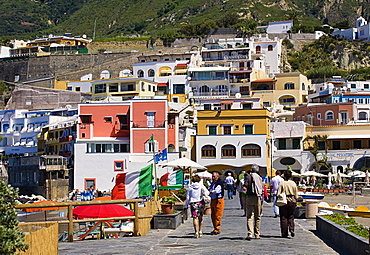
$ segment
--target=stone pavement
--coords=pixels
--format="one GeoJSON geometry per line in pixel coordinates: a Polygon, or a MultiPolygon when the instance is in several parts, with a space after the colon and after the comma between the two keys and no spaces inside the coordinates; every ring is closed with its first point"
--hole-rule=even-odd
{"type": "Polygon", "coordinates": [[[315,219],[295,219],[296,226],[294,238],[281,238],[280,233],[279,218],[273,218],[273,212],[271,204],[264,202],[261,224],[261,239],[245,240],[246,234],[246,217],[240,217],[243,213],[239,206],[238,198],[230,200],[226,199],[221,231],[221,234],[215,236],[208,234],[213,230],[210,215],[205,215],[203,232],[204,232],[203,238],[193,239],[194,232],[191,218],[181,225],[175,230],[150,230],[146,236],[138,237],[126,237],[114,239],[93,240],[79,241],[72,243],[59,243],[59,255],[84,254],[98,254],[102,255],[119,254],[199,254],[321,254],[325,255],[338,254],[343,254],[330,247],[331,243],[326,243],[315,234],[315,219]]]}

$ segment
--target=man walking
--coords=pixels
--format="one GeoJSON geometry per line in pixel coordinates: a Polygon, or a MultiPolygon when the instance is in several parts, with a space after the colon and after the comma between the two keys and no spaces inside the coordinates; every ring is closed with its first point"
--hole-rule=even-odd
{"type": "Polygon", "coordinates": [[[247,199],[246,203],[247,211],[247,224],[248,234],[245,240],[250,240],[253,236],[253,234],[256,239],[260,239],[260,227],[261,215],[260,217],[261,209],[261,196],[263,191],[263,187],[262,178],[258,174],[259,168],[257,165],[253,165],[251,171],[250,175],[246,176],[245,181],[244,188],[247,192],[247,199]],[[254,215],[252,219],[252,214],[254,215]]]}
{"type": "Polygon", "coordinates": [[[221,224],[222,217],[224,208],[224,188],[223,183],[219,176],[219,173],[215,172],[212,175],[212,182],[210,188],[209,188],[211,200],[211,217],[214,229],[211,233],[212,235],[216,235],[220,234],[221,224]]]}
{"type": "Polygon", "coordinates": [[[231,174],[232,173],[228,173],[228,178],[227,176],[225,180],[226,186],[226,188],[228,192],[228,199],[233,199],[233,195],[234,191],[235,181],[231,174]]]}
{"type": "Polygon", "coordinates": [[[270,185],[271,193],[272,191],[273,200],[274,218],[277,218],[279,215],[279,208],[276,204],[276,200],[278,188],[281,182],[285,180],[281,177],[281,171],[279,170],[276,171],[276,176],[271,179],[270,185]]]}

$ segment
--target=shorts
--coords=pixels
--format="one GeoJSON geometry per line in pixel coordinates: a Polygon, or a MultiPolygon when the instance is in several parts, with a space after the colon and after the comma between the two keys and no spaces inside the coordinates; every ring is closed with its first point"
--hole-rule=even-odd
{"type": "Polygon", "coordinates": [[[190,208],[192,217],[195,218],[201,216],[203,216],[205,208],[205,204],[204,201],[202,201],[198,202],[190,203],[190,208]]]}

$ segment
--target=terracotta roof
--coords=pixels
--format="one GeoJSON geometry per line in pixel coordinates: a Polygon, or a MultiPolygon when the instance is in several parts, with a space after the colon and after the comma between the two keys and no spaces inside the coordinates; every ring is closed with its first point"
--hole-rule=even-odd
{"type": "Polygon", "coordinates": [[[274,82],[277,80],[273,79],[262,79],[260,80],[255,80],[250,82],[274,82]]]}

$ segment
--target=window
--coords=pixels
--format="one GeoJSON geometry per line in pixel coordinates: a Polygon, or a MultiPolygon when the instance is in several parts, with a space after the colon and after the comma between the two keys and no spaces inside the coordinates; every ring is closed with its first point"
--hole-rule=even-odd
{"type": "Polygon", "coordinates": [[[222,145],[221,151],[222,157],[236,157],[236,150],[235,146],[231,145],[224,145],[223,147],[222,145]]]}
{"type": "Polygon", "coordinates": [[[138,73],[138,78],[140,78],[144,77],[144,72],[141,70],[139,70],[138,73]]]}
{"type": "Polygon", "coordinates": [[[253,125],[244,125],[244,134],[253,134],[253,125]]]}
{"type": "Polygon", "coordinates": [[[268,51],[273,51],[273,46],[272,45],[268,45],[268,51]]]}
{"type": "Polygon", "coordinates": [[[293,138],[292,143],[293,141],[293,149],[300,149],[300,139],[298,138],[293,138]]]}
{"type": "Polygon", "coordinates": [[[77,87],[76,86],[75,91],[81,91],[81,87],[77,87]]]}
{"type": "Polygon", "coordinates": [[[114,171],[124,171],[124,162],[122,161],[114,161],[114,171]]]}
{"type": "Polygon", "coordinates": [[[317,119],[320,120],[321,120],[321,113],[317,113],[317,119]]]}
{"type": "Polygon", "coordinates": [[[285,83],[284,85],[284,89],[289,90],[294,89],[294,83],[290,82],[289,83],[285,83]]]}
{"type": "Polygon", "coordinates": [[[185,85],[183,84],[173,84],[173,94],[185,94],[185,85]]]}
{"type": "Polygon", "coordinates": [[[330,120],[334,120],[334,113],[331,111],[329,111],[325,113],[325,120],[328,120],[326,121],[330,120]]]}
{"type": "Polygon", "coordinates": [[[145,148],[145,153],[149,153],[158,152],[158,141],[154,140],[153,142],[148,141],[144,144],[145,148]]]}
{"type": "Polygon", "coordinates": [[[106,91],[106,84],[99,84],[95,85],[95,93],[105,93],[106,91]]]}
{"type": "Polygon", "coordinates": [[[367,113],[365,112],[360,112],[359,115],[359,120],[367,120],[367,113]]]}
{"type": "Polygon", "coordinates": [[[104,119],[105,122],[112,122],[112,117],[110,116],[105,116],[104,119]]]}
{"type": "Polygon", "coordinates": [[[325,141],[319,141],[318,144],[318,149],[321,150],[325,150],[326,146],[326,145],[325,141]]]}
{"type": "Polygon", "coordinates": [[[67,90],[72,91],[72,86],[69,86],[68,85],[67,90]]]}
{"type": "Polygon", "coordinates": [[[89,188],[94,189],[95,189],[96,185],[96,180],[95,178],[89,179],[91,178],[85,178],[85,190],[89,188]]]}
{"type": "Polygon", "coordinates": [[[202,155],[202,157],[213,158],[217,157],[216,156],[216,148],[214,146],[210,145],[206,145],[204,146],[203,146],[201,151],[202,155]]]}
{"type": "Polygon", "coordinates": [[[256,46],[256,53],[259,54],[261,53],[261,46],[256,46]]]}
{"type": "Polygon", "coordinates": [[[120,114],[122,115],[117,115],[118,118],[120,123],[120,130],[127,130],[128,128],[128,116],[125,114],[120,114]]]}
{"type": "Polygon", "coordinates": [[[369,89],[369,84],[364,84],[364,89],[369,89]]]}
{"type": "Polygon", "coordinates": [[[81,121],[83,124],[91,123],[92,121],[91,122],[92,115],[80,115],[81,121]]]}
{"type": "Polygon", "coordinates": [[[111,83],[113,84],[109,84],[109,92],[118,92],[118,83],[111,83]]]}
{"type": "Polygon", "coordinates": [[[281,150],[285,150],[287,149],[286,144],[287,140],[286,142],[287,139],[283,138],[279,138],[278,141],[278,149],[281,150]]]}
{"type": "Polygon", "coordinates": [[[353,148],[356,149],[362,149],[362,141],[360,140],[354,140],[353,143],[353,148]]]}
{"type": "Polygon", "coordinates": [[[356,88],[356,84],[351,84],[351,88],[356,88]]]}
{"type": "Polygon", "coordinates": [[[252,109],[252,103],[245,103],[243,104],[242,105],[243,109],[252,109]]]}
{"type": "Polygon", "coordinates": [[[147,127],[154,127],[155,123],[155,112],[148,112],[146,113],[147,117],[147,127]]]}
{"type": "Polygon", "coordinates": [[[120,153],[129,152],[129,144],[113,144],[114,148],[114,152],[116,153],[120,153]]]}
{"type": "Polygon", "coordinates": [[[179,102],[179,98],[177,97],[173,97],[172,100],[172,102],[177,103],[179,102]]]}
{"type": "Polygon", "coordinates": [[[144,91],[145,91],[145,83],[143,82],[141,82],[141,90],[144,91]]]}
{"type": "Polygon", "coordinates": [[[340,150],[341,149],[340,142],[341,141],[334,141],[332,142],[333,148],[333,150],[340,150]]]}
{"type": "Polygon", "coordinates": [[[168,152],[175,152],[175,146],[173,144],[169,144],[168,147],[168,152]]]}
{"type": "Polygon", "coordinates": [[[217,135],[217,126],[208,126],[208,135],[217,135]]]}
{"type": "Polygon", "coordinates": [[[223,133],[224,135],[228,135],[232,134],[232,126],[223,126],[223,133]]]}
{"type": "Polygon", "coordinates": [[[204,104],[204,110],[211,110],[211,104],[204,104]]]}
{"type": "Polygon", "coordinates": [[[95,146],[95,152],[100,153],[108,153],[113,152],[112,148],[112,144],[95,144],[96,148],[95,146]]]}
{"type": "Polygon", "coordinates": [[[253,144],[246,144],[241,147],[241,156],[244,157],[260,157],[261,155],[261,149],[259,145],[253,144]]]}
{"type": "Polygon", "coordinates": [[[154,77],[155,75],[155,73],[153,69],[150,69],[148,72],[148,77],[154,77]]]}

